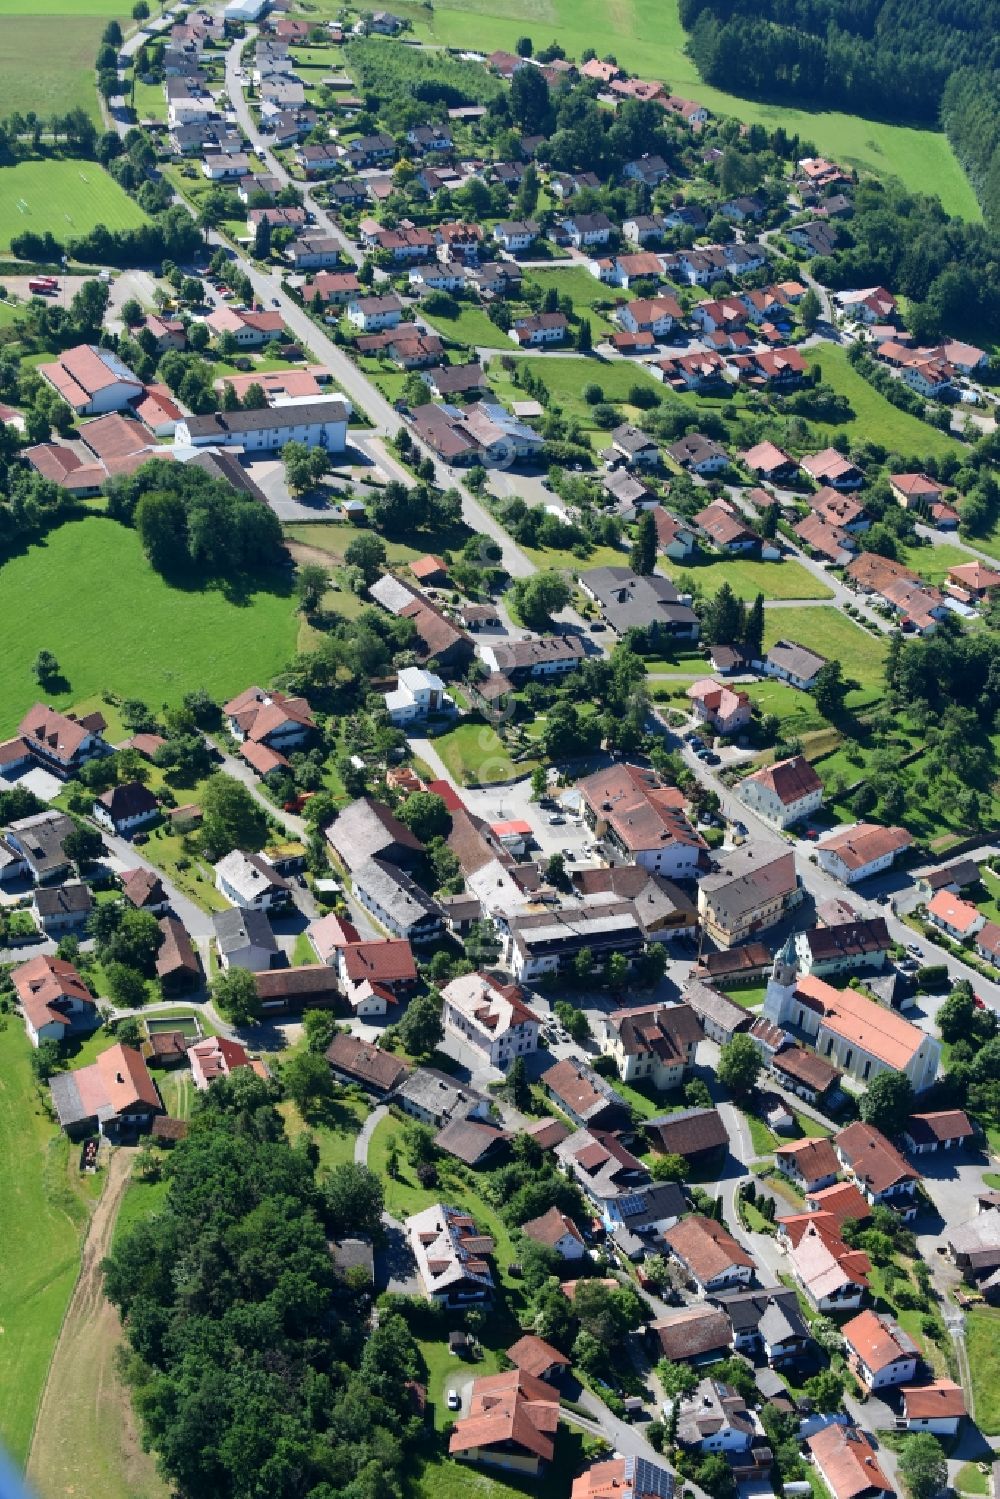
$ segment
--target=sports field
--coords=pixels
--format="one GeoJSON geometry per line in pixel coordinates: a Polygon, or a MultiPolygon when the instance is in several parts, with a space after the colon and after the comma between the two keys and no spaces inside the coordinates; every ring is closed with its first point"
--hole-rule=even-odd
{"type": "Polygon", "coordinates": [[[114,230],[138,227],[146,221],[139,207],[98,164],[88,161],[52,159],[28,161],[0,169],[0,250],[9,250],[12,237],[29,230],[39,233],[50,232],[63,242],[87,233],[101,223],[114,230]]]}
{"type": "MultiPolygon", "coordinates": [[[[912,190],[937,192],[949,212],[973,219],[981,216],[975,195],[943,133],[896,126],[836,112],[814,112],[742,99],[704,84],[685,49],[686,38],[678,16],[677,0],[492,0],[462,0],[430,7],[407,0],[395,9],[412,20],[415,36],[449,46],[473,47],[486,53],[496,48],[512,49],[518,36],[529,34],[538,48],[557,38],[569,55],[579,59],[585,48],[594,48],[600,57],[612,53],[622,66],[645,77],[659,79],[683,96],[697,99],[714,112],[772,128],[781,125],[846,164],[887,176],[896,176],[912,190]]],[[[340,9],[334,0],[310,0],[303,14],[336,14],[340,9]]]]}
{"type": "Polygon", "coordinates": [[[271,580],[241,601],[231,601],[221,590],[187,591],[171,588],[146,562],[136,533],[111,521],[92,516],[65,524],[0,568],[0,631],[5,643],[0,659],[0,736],[10,733],[40,693],[31,666],[40,648],[52,650],[70,687],[50,699],[61,708],[107,689],[125,697],[139,697],[154,706],[177,703],[186,692],[203,686],[215,697],[227,697],[250,681],[267,680],[294,655],[297,627],[290,579],[271,580]]]}

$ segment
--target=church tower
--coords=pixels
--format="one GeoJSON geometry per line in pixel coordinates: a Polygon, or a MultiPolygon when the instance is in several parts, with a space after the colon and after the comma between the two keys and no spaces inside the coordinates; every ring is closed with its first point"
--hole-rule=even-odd
{"type": "Polygon", "coordinates": [[[762,1011],[763,1017],[778,1025],[786,1024],[791,1014],[798,969],[794,937],[790,936],[775,957],[762,1011]]]}

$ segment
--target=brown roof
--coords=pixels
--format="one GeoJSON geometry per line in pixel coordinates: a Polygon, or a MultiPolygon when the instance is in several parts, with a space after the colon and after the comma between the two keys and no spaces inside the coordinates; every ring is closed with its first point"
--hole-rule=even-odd
{"type": "Polygon", "coordinates": [[[844,1428],[834,1422],[808,1439],[808,1445],[835,1499],[861,1499],[873,1491],[894,1494],[892,1485],[879,1466],[875,1449],[866,1434],[854,1428],[844,1428]]]}
{"type": "Polygon", "coordinates": [[[857,1120],[835,1136],[835,1146],[848,1162],[855,1176],[877,1194],[901,1181],[919,1181],[919,1173],[909,1166],[897,1149],[875,1127],[857,1120]]]}
{"type": "Polygon", "coordinates": [[[685,1110],[646,1121],[645,1129],[659,1137],[660,1148],[666,1153],[693,1156],[728,1145],[728,1135],[720,1114],[716,1108],[702,1108],[685,1110]]]}
{"type": "Polygon", "coordinates": [[[962,1417],[968,1412],[962,1387],[949,1380],[943,1379],[921,1386],[910,1386],[901,1388],[905,1416],[910,1419],[925,1419],[962,1417]]]}
{"type": "Polygon", "coordinates": [[[966,1139],[974,1134],[973,1126],[965,1113],[958,1109],[910,1115],[905,1133],[916,1143],[944,1142],[953,1139],[966,1139]]]}
{"type": "Polygon", "coordinates": [[[455,1454],[478,1448],[502,1445],[504,1450],[519,1448],[546,1462],[554,1455],[554,1435],[559,1421],[559,1398],[557,1392],[540,1380],[516,1369],[477,1380],[473,1383],[469,1415],[455,1423],[449,1442],[449,1452],[455,1454]]]}
{"type": "Polygon", "coordinates": [[[131,903],[138,907],[161,904],[167,899],[160,877],[153,871],[143,868],[124,870],[121,876],[122,890],[131,903]]]}
{"type": "MultiPolygon", "coordinates": [[[[21,721],[17,733],[30,743],[34,741],[42,745],[48,755],[66,764],[70,761],[89,734],[100,730],[38,702],[33,706],[21,721]]],[[[103,719],[99,728],[104,727],[103,719]]]]}
{"type": "Polygon", "coordinates": [[[674,1254],[682,1260],[699,1281],[704,1283],[736,1266],[753,1268],[755,1262],[742,1248],[724,1226],[699,1214],[693,1214],[679,1222],[664,1234],[664,1240],[674,1254]]]}
{"type": "Polygon", "coordinates": [[[912,1344],[907,1346],[910,1341],[890,1318],[880,1316],[871,1309],[866,1309],[843,1325],[842,1334],[846,1344],[874,1374],[911,1352],[912,1344]]]}
{"type": "Polygon", "coordinates": [[[156,973],[159,978],[169,977],[179,972],[184,972],[196,976],[201,972],[200,963],[187,931],[181,921],[171,916],[164,916],[158,924],[164,937],[156,957],[156,973]]]}
{"type": "Polygon", "coordinates": [[[544,1214],[537,1218],[526,1221],[521,1228],[521,1232],[534,1241],[552,1248],[568,1233],[582,1245],[583,1240],[579,1231],[571,1219],[554,1205],[544,1214]]]}
{"type": "Polygon", "coordinates": [[[367,979],[374,983],[401,983],[414,980],[417,975],[415,962],[409,941],[404,938],[353,942],[343,947],[342,958],[346,975],[351,982],[360,982],[367,979]]]}
{"type": "Polygon", "coordinates": [[[325,964],[313,964],[259,972],[254,975],[258,994],[261,1001],[327,996],[338,992],[335,973],[325,964]]]}
{"type": "Polygon", "coordinates": [[[345,1073],[383,1092],[391,1091],[408,1075],[410,1068],[406,1062],[368,1042],[348,1034],[341,1033],[334,1037],[325,1054],[327,1060],[335,1070],[345,1073]]]}
{"type": "Polygon", "coordinates": [[[773,1070],[784,1074],[820,1095],[836,1084],[841,1075],[837,1069],[816,1053],[799,1046],[791,1046],[777,1053],[772,1062],[773,1070]]]}
{"type": "Polygon", "coordinates": [[[188,1130],[188,1125],[186,1121],[169,1117],[164,1115],[155,1116],[152,1122],[151,1133],[153,1138],[167,1139],[176,1141],[186,1138],[188,1130]]]}
{"type": "Polygon", "coordinates": [[[93,1011],[94,999],[74,966],[63,959],[40,955],[14,969],[11,976],[23,1011],[34,1030],[54,1022],[68,1027],[72,1022],[61,1012],[55,1002],[63,997],[93,1011]]]}
{"type": "Polygon", "coordinates": [[[602,1113],[605,1109],[623,1105],[623,1100],[617,1095],[610,1097],[598,1089],[591,1077],[590,1070],[585,1064],[564,1058],[545,1071],[540,1079],[544,1086],[569,1108],[577,1118],[586,1118],[602,1113]]]}
{"type": "Polygon", "coordinates": [[[809,762],[797,755],[762,768],[746,779],[772,790],[785,807],[823,788],[822,781],[809,762]]]}
{"type": "Polygon", "coordinates": [[[505,1132],[487,1124],[470,1119],[452,1118],[440,1129],[434,1139],[435,1147],[453,1156],[467,1165],[474,1166],[489,1152],[500,1143],[510,1138],[505,1132]]]}
{"type": "Polygon", "coordinates": [[[567,1138],[571,1132],[565,1124],[554,1118],[542,1118],[527,1127],[524,1133],[535,1139],[542,1149],[551,1149],[567,1138]]]}
{"type": "Polygon", "coordinates": [[[864,1222],[870,1217],[871,1211],[869,1204],[853,1182],[842,1182],[823,1188],[809,1194],[809,1202],[819,1211],[832,1217],[838,1233],[848,1218],[856,1219],[860,1222],[864,1222]]]}
{"type": "Polygon", "coordinates": [[[836,1176],[839,1172],[840,1164],[832,1145],[827,1138],[810,1138],[779,1146],[774,1155],[793,1159],[798,1172],[805,1181],[815,1181],[827,1175],[836,1176]]]}
{"type": "Polygon", "coordinates": [[[533,1334],[525,1334],[507,1350],[507,1355],[520,1371],[536,1378],[543,1378],[546,1373],[553,1368],[569,1368],[571,1360],[561,1353],[550,1344],[533,1334]]]}
{"type": "Polygon", "coordinates": [[[721,1309],[705,1305],[684,1308],[652,1324],[650,1330],[658,1339],[663,1357],[676,1362],[701,1356],[706,1353],[730,1347],[732,1343],[732,1331],[729,1319],[721,1309]]]}

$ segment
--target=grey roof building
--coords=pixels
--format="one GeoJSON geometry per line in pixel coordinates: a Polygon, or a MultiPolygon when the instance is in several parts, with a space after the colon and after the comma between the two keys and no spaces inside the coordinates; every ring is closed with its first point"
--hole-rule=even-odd
{"type": "Polygon", "coordinates": [[[399,1085],[396,1091],[396,1101],[404,1111],[425,1122],[434,1124],[439,1129],[450,1120],[476,1118],[484,1121],[490,1114],[490,1099],[476,1089],[434,1068],[422,1067],[412,1072],[399,1085]]]}
{"type": "Polygon", "coordinates": [[[7,829],[7,841],[26,859],[35,881],[43,881],[54,878],[68,868],[71,862],[63,850],[64,840],[76,828],[72,818],[61,812],[50,810],[12,822],[7,829]]]}
{"type": "Polygon", "coordinates": [[[377,858],[403,865],[413,864],[424,847],[411,831],[393,815],[389,807],[366,795],[347,806],[326,831],[326,838],[345,866],[353,872],[371,860],[377,858]]]}
{"type": "Polygon", "coordinates": [[[371,858],[353,869],[354,893],[361,903],[395,936],[403,937],[416,944],[432,940],[441,934],[444,922],[443,913],[436,900],[404,870],[384,859],[371,858]]]}
{"type": "Polygon", "coordinates": [[[609,566],[590,569],[580,575],[580,583],[583,590],[598,603],[605,621],[619,636],[634,628],[697,640],[699,630],[698,618],[690,604],[683,602],[676,588],[668,579],[655,575],[647,577],[637,575],[628,567],[609,566]]]}
{"type": "Polygon", "coordinates": [[[277,955],[278,946],[268,918],[264,911],[235,907],[212,915],[215,936],[223,966],[231,965],[261,971],[270,967],[272,958],[277,955]]]}

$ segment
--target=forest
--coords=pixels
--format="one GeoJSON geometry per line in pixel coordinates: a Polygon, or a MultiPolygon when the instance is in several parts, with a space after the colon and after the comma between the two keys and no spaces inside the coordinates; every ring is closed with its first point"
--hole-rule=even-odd
{"type": "Polygon", "coordinates": [[[962,67],[996,68],[1000,49],[991,0],[966,0],[958,5],[939,0],[880,0],[863,0],[859,5],[846,0],[680,0],[680,17],[691,34],[691,51],[706,81],[753,95],[804,99],[853,112],[918,122],[936,122],[945,85],[951,73],[962,67]]]}
{"type": "Polygon", "coordinates": [[[367,1299],[337,1276],[326,1240],[345,1221],[364,1223],[369,1184],[354,1166],[317,1178],[315,1149],[306,1137],[292,1148],[275,1105],[276,1089],[246,1071],[215,1083],[168,1161],[165,1207],[121,1236],[104,1268],[107,1294],[123,1315],[129,1348],[126,1371],[146,1437],[155,1448],[163,1474],[192,1499],[374,1499],[403,1490],[407,1456],[422,1440],[407,1384],[422,1371],[417,1347],[401,1318],[389,1314],[370,1332],[367,1299]]]}

